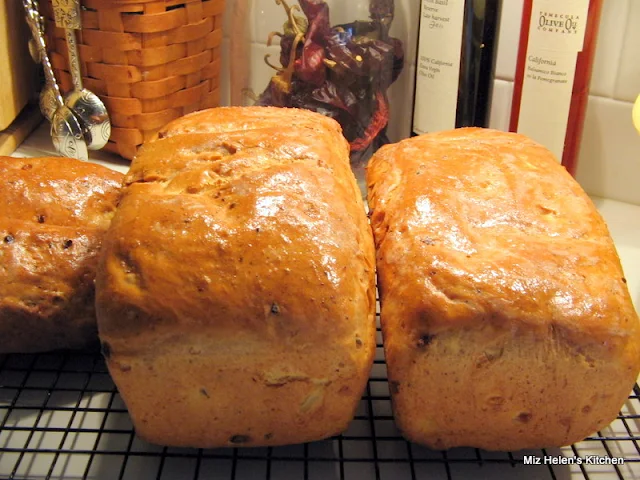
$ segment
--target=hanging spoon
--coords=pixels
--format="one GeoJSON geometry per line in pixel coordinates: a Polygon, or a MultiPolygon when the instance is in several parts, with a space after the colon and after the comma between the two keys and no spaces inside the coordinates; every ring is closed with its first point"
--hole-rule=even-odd
{"type": "Polygon", "coordinates": [[[91,150],[99,150],[105,146],[111,134],[111,124],[106,107],[96,94],[83,87],[75,30],[81,29],[80,5],[77,0],[65,1],[54,0],[53,3],[56,26],[64,29],[68,48],[69,65],[74,89],[65,97],[64,104],[75,113],[82,126],[87,148],[91,150]]]}
{"type": "MultiPolygon", "coordinates": [[[[44,117],[51,123],[55,112],[58,106],[56,102],[54,87],[47,82],[41,91],[39,99],[39,107],[44,117]]],[[[42,63],[43,60],[35,38],[31,38],[28,44],[30,53],[33,59],[37,63],[42,63]]],[[[44,19],[38,14],[38,22],[40,36],[44,37],[44,19]]]]}
{"type": "Polygon", "coordinates": [[[45,90],[49,89],[53,91],[53,96],[57,106],[51,118],[51,135],[55,149],[62,155],[88,161],[88,153],[82,129],[78,120],[70,109],[64,105],[46,49],[46,44],[42,32],[42,21],[36,0],[23,0],[23,5],[25,9],[27,22],[30,28],[43,64],[46,81],[45,90]]]}

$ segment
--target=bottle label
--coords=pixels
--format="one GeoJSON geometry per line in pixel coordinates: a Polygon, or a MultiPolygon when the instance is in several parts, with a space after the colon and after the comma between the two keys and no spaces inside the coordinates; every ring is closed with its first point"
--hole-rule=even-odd
{"type": "Polygon", "coordinates": [[[517,131],[548,147],[561,162],[563,154],[573,90],[578,52],[582,50],[585,37],[589,0],[572,0],[559,2],[555,0],[533,0],[531,19],[517,131]]]}
{"type": "Polygon", "coordinates": [[[418,134],[455,128],[464,19],[465,0],[422,0],[418,50],[416,82],[416,95],[413,116],[413,131],[418,134]]]}

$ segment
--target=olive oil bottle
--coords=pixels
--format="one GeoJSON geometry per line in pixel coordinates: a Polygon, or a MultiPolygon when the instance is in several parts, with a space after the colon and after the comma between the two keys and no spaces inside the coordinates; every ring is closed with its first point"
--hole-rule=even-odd
{"type": "Polygon", "coordinates": [[[489,119],[502,0],[421,0],[421,4],[412,133],[413,135],[467,126],[487,126],[489,119]]]}

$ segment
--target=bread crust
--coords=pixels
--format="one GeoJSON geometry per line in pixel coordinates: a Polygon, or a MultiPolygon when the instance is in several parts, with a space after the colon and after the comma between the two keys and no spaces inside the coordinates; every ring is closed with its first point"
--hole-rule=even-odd
{"type": "Polygon", "coordinates": [[[584,191],[546,149],[521,135],[480,129],[462,129],[417,137],[381,149],[372,159],[367,174],[372,224],[376,245],[382,328],[396,422],[407,438],[437,448],[469,446],[498,451],[559,446],[578,441],[613,421],[636,381],[640,368],[639,325],[612,239],[602,218],[584,191]]]}
{"type": "Polygon", "coordinates": [[[103,167],[66,158],[23,158],[0,157],[0,287],[0,353],[25,353],[70,348],[83,348],[98,343],[94,301],[94,283],[97,255],[103,235],[115,211],[123,175],[103,167]]]}
{"type": "Polygon", "coordinates": [[[150,442],[167,445],[205,447],[278,445],[318,440],[344,431],[351,420],[369,375],[375,349],[375,257],[371,232],[348,161],[348,148],[337,123],[305,111],[265,108],[221,108],[192,114],[171,124],[160,133],[161,138],[144,146],[127,174],[124,198],[108,233],[98,271],[97,302],[100,336],[106,347],[109,370],[131,414],[137,433],[150,442]]]}

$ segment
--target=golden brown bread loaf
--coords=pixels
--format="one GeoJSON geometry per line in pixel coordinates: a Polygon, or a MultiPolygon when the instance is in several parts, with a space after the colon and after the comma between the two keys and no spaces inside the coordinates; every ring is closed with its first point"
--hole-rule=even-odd
{"type": "Polygon", "coordinates": [[[204,447],[278,445],[316,440],[342,432],[351,421],[369,375],[375,348],[375,300],[373,239],[348,159],[348,147],[336,122],[306,111],[266,108],[221,108],[192,114],[172,123],[161,132],[159,140],[146,144],[133,162],[125,181],[124,197],[105,240],[97,277],[97,307],[100,334],[109,370],[129,410],[138,434],[150,442],[167,445],[204,447]]]}
{"type": "Polygon", "coordinates": [[[97,165],[66,158],[23,158],[0,157],[0,291],[0,353],[42,351],[67,348],[81,348],[97,342],[97,333],[94,302],[94,283],[97,253],[118,201],[122,174],[97,165]]]}
{"type": "Polygon", "coordinates": [[[639,327],[614,245],[604,222],[585,193],[545,148],[520,135],[479,129],[462,129],[421,136],[382,148],[373,158],[368,169],[369,202],[376,246],[383,336],[396,423],[408,439],[440,449],[463,445],[493,450],[511,450],[566,445],[580,440],[613,421],[632,388],[640,368],[639,327]]]}

